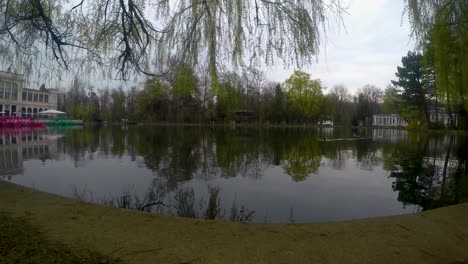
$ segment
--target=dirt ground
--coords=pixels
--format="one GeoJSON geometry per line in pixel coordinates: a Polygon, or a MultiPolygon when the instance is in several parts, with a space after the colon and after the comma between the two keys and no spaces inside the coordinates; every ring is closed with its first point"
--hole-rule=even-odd
{"type": "Polygon", "coordinates": [[[128,263],[442,263],[453,264],[468,263],[468,203],[417,214],[388,217],[333,223],[301,224],[247,224],[187,219],[154,215],[132,211],[88,204],[29,189],[0,181],[0,211],[15,217],[23,217],[47,236],[47,240],[59,242],[77,250],[89,249],[108,256],[119,258],[128,263]]]}

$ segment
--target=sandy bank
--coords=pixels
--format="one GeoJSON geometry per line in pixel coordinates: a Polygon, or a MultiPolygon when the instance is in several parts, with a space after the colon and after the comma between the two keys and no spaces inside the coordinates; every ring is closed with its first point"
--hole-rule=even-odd
{"type": "Polygon", "coordinates": [[[306,224],[289,225],[285,224],[246,224],[197,220],[161,216],[83,203],[28,189],[0,181],[0,211],[8,213],[14,217],[26,217],[30,223],[46,234],[47,238],[53,241],[59,241],[69,247],[79,249],[88,248],[109,256],[118,257],[129,263],[453,263],[468,263],[468,204],[453,206],[419,214],[389,217],[334,223],[306,224]]]}

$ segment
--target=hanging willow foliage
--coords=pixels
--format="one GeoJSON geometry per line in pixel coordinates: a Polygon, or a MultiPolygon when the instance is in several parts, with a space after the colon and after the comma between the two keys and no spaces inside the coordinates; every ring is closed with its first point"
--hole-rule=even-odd
{"type": "Polygon", "coordinates": [[[411,23],[412,23],[415,34],[425,52],[426,57],[430,57],[434,63],[436,78],[436,86],[438,93],[444,96],[449,112],[453,108],[457,109],[460,116],[460,125],[466,127],[467,123],[468,111],[468,0],[406,0],[411,23]]]}
{"type": "Polygon", "coordinates": [[[341,0],[199,0],[1,0],[0,5],[0,12],[6,14],[0,18],[0,55],[17,50],[29,55],[40,54],[45,49],[54,60],[66,68],[73,64],[89,69],[95,69],[104,66],[111,66],[125,79],[132,71],[151,75],[155,73],[155,65],[163,65],[175,54],[179,60],[190,65],[201,63],[207,64],[213,83],[217,83],[219,69],[229,61],[235,66],[242,65],[249,61],[272,63],[279,59],[288,64],[294,63],[300,65],[309,63],[318,51],[321,32],[325,29],[328,15],[340,19],[343,11],[341,0]]]}

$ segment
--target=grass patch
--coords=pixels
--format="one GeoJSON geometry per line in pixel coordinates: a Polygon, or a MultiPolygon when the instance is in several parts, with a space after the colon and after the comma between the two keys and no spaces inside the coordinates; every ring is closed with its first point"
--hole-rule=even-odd
{"type": "Polygon", "coordinates": [[[75,263],[79,264],[84,263],[121,263],[121,261],[105,257],[94,252],[73,252],[62,245],[48,242],[37,229],[30,225],[23,218],[13,218],[4,213],[0,213],[0,263],[75,263]]]}

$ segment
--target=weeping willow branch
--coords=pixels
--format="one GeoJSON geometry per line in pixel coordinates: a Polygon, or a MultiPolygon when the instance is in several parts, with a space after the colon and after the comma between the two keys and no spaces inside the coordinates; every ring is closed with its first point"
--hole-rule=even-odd
{"type": "Polygon", "coordinates": [[[343,8],[340,0],[306,0],[302,1],[270,0],[241,0],[235,1],[219,0],[35,0],[6,0],[0,4],[0,10],[5,13],[0,22],[0,45],[9,46],[3,40],[14,43],[17,49],[27,52],[44,43],[54,59],[67,70],[71,61],[75,61],[77,55],[82,56],[81,64],[90,62],[100,66],[106,65],[116,70],[121,78],[127,79],[131,73],[142,73],[146,75],[154,75],[158,66],[166,63],[168,59],[177,56],[179,60],[193,66],[199,63],[207,63],[212,81],[216,85],[220,67],[230,62],[236,67],[246,65],[246,59],[270,64],[279,60],[286,64],[300,66],[310,63],[319,50],[321,32],[325,32],[325,24],[328,16],[341,16],[343,8]]]}
{"type": "Polygon", "coordinates": [[[459,123],[464,128],[468,128],[468,89],[468,1],[464,0],[406,0],[407,8],[414,33],[418,40],[426,58],[433,61],[434,68],[436,76],[436,88],[439,94],[443,95],[445,103],[450,111],[453,109],[459,114],[461,119],[459,123]]]}

